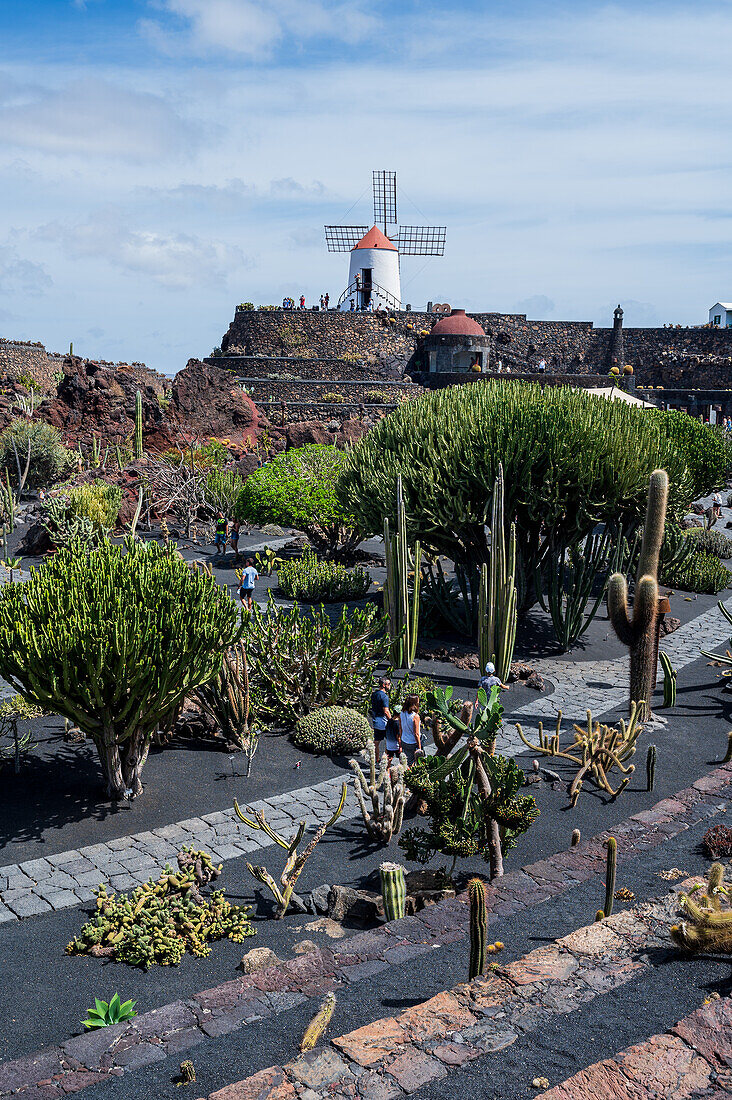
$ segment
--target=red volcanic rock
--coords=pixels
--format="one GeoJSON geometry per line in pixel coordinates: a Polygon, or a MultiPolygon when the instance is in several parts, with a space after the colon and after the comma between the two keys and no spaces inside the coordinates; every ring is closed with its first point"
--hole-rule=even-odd
{"type": "Polygon", "coordinates": [[[169,416],[187,435],[203,440],[212,437],[230,440],[234,446],[245,442],[254,443],[262,427],[268,422],[257,410],[250,398],[235,384],[230,374],[218,367],[191,358],[184,369],[177,374],[173,382],[170,405],[168,410],[169,416]]]}
{"type": "Polygon", "coordinates": [[[288,425],[286,430],[287,448],[298,448],[313,444],[334,444],[334,434],[328,430],[326,426],[319,421],[311,420],[295,422],[288,425]]]}

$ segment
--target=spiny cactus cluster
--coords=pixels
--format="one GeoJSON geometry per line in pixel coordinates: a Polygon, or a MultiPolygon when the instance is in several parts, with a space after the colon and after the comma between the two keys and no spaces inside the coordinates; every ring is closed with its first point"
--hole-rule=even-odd
{"type": "Polygon", "coordinates": [[[712,952],[724,954],[732,954],[732,910],[729,906],[730,891],[724,883],[724,868],[722,864],[716,863],[711,866],[707,876],[706,891],[700,885],[689,892],[699,894],[698,898],[694,900],[688,895],[681,894],[680,903],[687,919],[680,924],[671,927],[670,934],[674,943],[684,950],[691,953],[712,952]],[[722,909],[722,898],[726,903],[728,908],[722,909]]]}
{"type": "Polygon", "coordinates": [[[82,927],[80,934],[66,948],[67,954],[106,957],[148,970],[151,965],[178,965],[187,951],[198,958],[210,955],[210,941],[227,938],[237,943],[256,933],[249,921],[250,908],[233,905],[224,897],[223,891],[213,891],[209,898],[201,895],[200,888],[216,879],[221,874],[221,864],[216,868],[207,852],[185,847],[178,855],[178,874],[167,864],[159,880],[151,879],[128,894],[109,894],[105,885],[97,887],[96,915],[82,927]]]}
{"type": "Polygon", "coordinates": [[[354,788],[367,832],[370,838],[384,844],[388,844],[392,837],[399,834],[402,826],[405,801],[405,787],[406,755],[400,754],[399,761],[389,762],[386,753],[382,758],[379,771],[377,776],[374,744],[371,740],[367,746],[369,761],[369,780],[355,759],[350,759],[349,764],[354,773],[354,788]],[[366,804],[367,797],[371,799],[371,814],[366,804]],[[383,789],[383,806],[379,801],[379,793],[383,789]]]}
{"type": "Polygon", "coordinates": [[[361,567],[349,570],[341,563],[323,560],[319,560],[312,549],[304,552],[300,559],[281,563],[278,570],[279,587],[286,597],[311,603],[357,600],[362,600],[371,586],[371,575],[361,567]]]}

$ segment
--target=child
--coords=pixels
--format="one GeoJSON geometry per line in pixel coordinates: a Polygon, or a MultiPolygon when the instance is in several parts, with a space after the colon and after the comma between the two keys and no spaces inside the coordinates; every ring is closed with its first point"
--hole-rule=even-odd
{"type": "MultiPolygon", "coordinates": [[[[488,662],[485,667],[485,674],[479,679],[478,690],[483,688],[489,698],[491,691],[494,686],[498,686],[501,690],[510,690],[509,686],[501,682],[500,678],[495,675],[495,666],[492,662],[488,662]]],[[[476,712],[480,710],[480,705],[476,697],[475,709],[476,707],[476,712]]]]}
{"type": "Polygon", "coordinates": [[[241,584],[238,593],[242,604],[252,611],[253,604],[253,597],[255,581],[260,577],[250,557],[246,563],[246,568],[242,571],[241,578],[241,584]]]}

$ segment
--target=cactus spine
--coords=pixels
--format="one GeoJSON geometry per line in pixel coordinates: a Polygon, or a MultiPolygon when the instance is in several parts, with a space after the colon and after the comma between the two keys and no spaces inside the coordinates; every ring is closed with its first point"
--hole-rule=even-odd
{"type": "Polygon", "coordinates": [[[517,622],[517,596],[515,584],[516,544],[516,533],[515,524],[511,524],[508,539],[505,531],[503,467],[499,463],[499,471],[495,481],[492,505],[490,563],[482,565],[480,577],[478,619],[478,641],[481,672],[489,660],[496,665],[496,674],[504,682],[509,674],[514,650],[517,622]]]}
{"type": "Polygon", "coordinates": [[[722,909],[722,897],[729,901],[730,891],[724,884],[724,868],[722,864],[716,863],[709,869],[706,892],[702,892],[699,905],[687,895],[681,895],[680,901],[688,919],[681,924],[672,926],[670,932],[672,940],[680,947],[689,952],[716,952],[729,955],[732,951],[732,908],[722,909]]]}
{"type": "Polygon", "coordinates": [[[617,843],[614,837],[609,837],[606,843],[607,852],[606,863],[606,885],[605,902],[603,912],[608,917],[612,915],[615,890],[617,858],[617,843]]]}
{"type": "Polygon", "coordinates": [[[384,609],[388,616],[391,641],[391,663],[398,668],[411,668],[416,654],[419,616],[421,547],[419,541],[415,543],[413,555],[409,551],[406,528],[406,514],[403,497],[402,477],[398,474],[396,488],[396,532],[391,536],[388,518],[384,518],[384,542],[387,574],[384,589],[384,609]],[[413,570],[413,586],[411,602],[409,596],[409,578],[410,566],[413,570]]]}
{"type": "Polygon", "coordinates": [[[141,391],[137,389],[135,400],[135,422],[134,445],[134,458],[140,460],[143,456],[143,419],[142,396],[141,391]]]}
{"type": "Polygon", "coordinates": [[[673,668],[667,655],[661,650],[659,656],[663,671],[664,679],[664,698],[663,705],[665,709],[676,705],[677,683],[677,673],[673,668]]]}
{"type": "Polygon", "coordinates": [[[486,949],[486,935],[487,925],[485,883],[480,879],[476,877],[469,880],[468,887],[468,894],[470,909],[470,948],[469,981],[484,973],[486,949]]]}
{"type": "Polygon", "coordinates": [[[668,477],[665,470],[657,469],[650,476],[646,515],[631,619],[628,603],[627,581],[623,574],[617,572],[611,576],[608,588],[608,614],[618,639],[630,649],[630,702],[639,704],[641,720],[650,716],[651,698],[656,681],[658,652],[658,566],[661,544],[663,540],[668,493],[668,477]]]}
{"type": "Polygon", "coordinates": [[[405,915],[406,901],[406,880],[403,866],[391,862],[383,862],[379,868],[383,901],[385,914],[388,921],[399,919],[405,915]]]}
{"type": "Polygon", "coordinates": [[[655,776],[655,771],[657,752],[655,744],[648,745],[646,760],[647,792],[654,790],[655,776]]]}
{"type": "Polygon", "coordinates": [[[330,991],[325,997],[318,1012],[310,1022],[304,1034],[300,1044],[300,1052],[304,1053],[313,1049],[325,1031],[332,1017],[336,1002],[335,995],[330,991]]]}

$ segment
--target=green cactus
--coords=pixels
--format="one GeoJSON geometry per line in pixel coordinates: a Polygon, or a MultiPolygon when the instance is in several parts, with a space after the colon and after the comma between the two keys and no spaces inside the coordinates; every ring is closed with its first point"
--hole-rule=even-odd
{"type": "Polygon", "coordinates": [[[305,850],[299,854],[297,850],[305,832],[306,824],[302,819],[295,834],[288,840],[273,829],[266,820],[264,812],[247,807],[250,818],[242,812],[235,798],[234,809],[238,818],[250,828],[263,831],[269,839],[287,852],[286,863],[280,877],[280,887],[264,866],[257,866],[247,863],[247,867],[251,875],[270,889],[277,904],[276,919],[283,919],[295,893],[295,886],[308,860],[327,830],[341,815],[346,799],[347,785],[343,783],[339,804],[331,818],[319,827],[305,850]]]}
{"type": "Polygon", "coordinates": [[[405,785],[406,757],[402,753],[398,762],[389,762],[386,753],[382,758],[378,775],[377,775],[374,743],[371,739],[367,746],[369,758],[369,777],[368,782],[361,767],[355,759],[350,759],[349,764],[354,773],[355,791],[366,829],[370,838],[382,844],[388,844],[392,837],[399,834],[402,828],[405,799],[405,785]],[[366,804],[367,797],[371,799],[371,814],[366,804]],[[383,788],[383,806],[379,801],[379,793],[383,788]]]}
{"type": "Polygon", "coordinates": [[[468,882],[468,894],[470,909],[470,953],[469,976],[470,981],[484,973],[485,966],[487,921],[486,912],[486,897],[485,884],[480,878],[474,877],[468,882]]]}
{"type": "Polygon", "coordinates": [[[391,536],[388,518],[384,518],[383,531],[387,573],[384,588],[384,610],[388,617],[391,642],[391,662],[394,667],[411,669],[415,658],[417,642],[419,617],[421,549],[419,541],[415,543],[413,554],[409,551],[406,529],[406,515],[403,496],[402,478],[400,473],[396,480],[396,532],[391,536]],[[413,574],[412,594],[410,600],[409,591],[410,568],[413,574]]]}
{"type": "Polygon", "coordinates": [[[386,919],[390,921],[402,918],[405,914],[406,898],[406,882],[404,869],[401,865],[391,862],[383,862],[379,868],[381,884],[381,889],[386,919]]]}
{"type": "Polygon", "coordinates": [[[707,878],[706,892],[702,892],[698,904],[687,895],[681,895],[680,902],[688,920],[671,927],[670,934],[674,943],[689,953],[709,953],[732,954],[732,908],[722,909],[722,898],[729,902],[730,890],[724,883],[724,866],[716,862],[710,869],[707,878]]]}
{"type": "Polygon", "coordinates": [[[196,1081],[196,1076],[194,1064],[191,1060],[185,1060],[180,1063],[180,1078],[176,1083],[178,1087],[196,1081]]]}
{"type": "Polygon", "coordinates": [[[657,751],[655,743],[648,746],[646,760],[647,791],[651,792],[654,788],[655,778],[655,771],[657,755],[657,751]]]}
{"type": "Polygon", "coordinates": [[[677,673],[673,668],[667,654],[660,650],[659,655],[664,677],[664,698],[663,705],[665,709],[676,705],[677,682],[677,673]]]}
{"type": "Polygon", "coordinates": [[[300,1044],[300,1052],[304,1053],[313,1049],[325,1031],[332,1017],[336,1003],[335,993],[329,992],[325,997],[318,1012],[310,1022],[304,1034],[300,1044]]]}
{"type": "Polygon", "coordinates": [[[517,623],[517,594],[515,584],[516,556],[516,524],[511,524],[507,540],[506,535],[504,509],[504,488],[503,467],[499,463],[498,474],[495,481],[492,505],[490,563],[481,566],[478,608],[478,640],[480,668],[484,669],[487,662],[492,661],[496,667],[496,674],[504,682],[509,674],[514,651],[517,623]]]}
{"type": "Polygon", "coordinates": [[[637,575],[632,617],[629,611],[627,581],[624,575],[616,573],[611,576],[608,587],[608,615],[619,640],[630,649],[630,703],[639,704],[641,720],[650,716],[651,701],[656,679],[658,655],[658,561],[664,533],[669,481],[665,470],[657,469],[651,475],[649,483],[646,517],[637,575]]]}
{"type": "Polygon", "coordinates": [[[137,390],[135,400],[135,421],[134,444],[134,456],[136,460],[142,459],[144,453],[143,442],[143,407],[141,390],[137,390]]]}
{"type": "Polygon", "coordinates": [[[572,831],[571,840],[571,848],[579,845],[581,838],[581,833],[580,829],[576,828],[572,831]]]}
{"type": "Polygon", "coordinates": [[[609,837],[605,844],[607,849],[606,864],[606,886],[604,910],[604,914],[608,917],[612,915],[615,890],[617,859],[617,843],[614,837],[609,837]]]}

